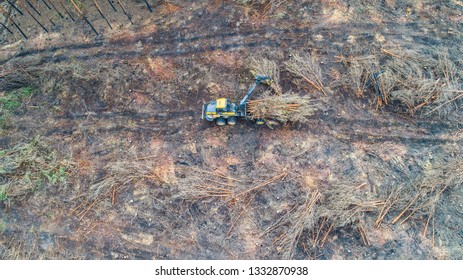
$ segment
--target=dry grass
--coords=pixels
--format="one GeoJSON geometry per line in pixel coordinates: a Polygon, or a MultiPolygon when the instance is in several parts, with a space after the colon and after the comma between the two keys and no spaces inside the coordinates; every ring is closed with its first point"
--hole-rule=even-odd
{"type": "Polygon", "coordinates": [[[285,69],[297,77],[301,78],[308,83],[315,89],[321,92],[326,95],[327,91],[323,83],[323,76],[319,61],[317,56],[308,54],[299,54],[295,53],[291,55],[290,61],[285,62],[285,69]]]}
{"type": "Polygon", "coordinates": [[[307,123],[309,117],[314,115],[318,108],[313,103],[313,99],[307,96],[302,96],[292,93],[288,93],[281,95],[272,95],[267,92],[261,98],[248,101],[248,114],[254,119],[275,120],[284,123],[290,122],[307,123]]]}
{"type": "Polygon", "coordinates": [[[123,155],[118,156],[118,159],[107,164],[104,171],[105,175],[91,184],[88,189],[84,190],[84,193],[76,197],[77,204],[71,212],[75,214],[79,219],[83,219],[89,211],[98,210],[98,206],[104,201],[108,202],[110,201],[113,206],[116,202],[116,198],[117,194],[122,192],[128,188],[133,187],[140,183],[161,184],[166,184],[165,171],[163,165],[163,155],[151,155],[147,157],[140,156],[134,149],[130,149],[123,155]]]}
{"type": "Polygon", "coordinates": [[[19,143],[11,149],[0,151],[0,173],[1,177],[0,186],[0,200],[16,200],[44,187],[60,185],[64,184],[70,167],[70,162],[64,159],[47,143],[38,137],[27,143],[19,143]]]}
{"type": "Polygon", "coordinates": [[[259,55],[251,58],[250,67],[251,71],[254,76],[263,75],[269,76],[273,79],[265,81],[274,91],[277,95],[281,95],[283,92],[280,82],[280,71],[279,67],[276,62],[263,57],[264,56],[259,55]]]}

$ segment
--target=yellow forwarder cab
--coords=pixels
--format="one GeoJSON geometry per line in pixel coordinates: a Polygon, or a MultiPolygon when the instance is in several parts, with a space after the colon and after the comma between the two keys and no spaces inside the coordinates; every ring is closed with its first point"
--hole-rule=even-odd
{"type": "MultiPolygon", "coordinates": [[[[202,115],[202,119],[205,119],[209,121],[215,121],[216,125],[222,126],[226,124],[233,125],[237,124],[237,117],[246,118],[246,102],[249,97],[254,90],[257,85],[263,81],[271,79],[271,77],[258,75],[256,78],[254,83],[244,98],[240,102],[238,105],[232,102],[225,98],[219,98],[215,100],[209,102],[203,105],[202,115]]],[[[259,120],[255,123],[264,124],[263,120],[259,120]]]]}

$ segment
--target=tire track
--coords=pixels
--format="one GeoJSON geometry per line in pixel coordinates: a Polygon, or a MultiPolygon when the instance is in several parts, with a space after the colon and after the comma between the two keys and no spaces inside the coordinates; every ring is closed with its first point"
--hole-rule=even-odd
{"type": "MultiPolygon", "coordinates": [[[[229,51],[239,49],[249,49],[261,47],[269,47],[280,48],[281,46],[290,47],[323,48],[324,51],[336,53],[336,44],[345,43],[350,35],[355,34],[360,41],[374,42],[375,31],[379,30],[384,37],[395,38],[404,35],[399,30],[405,29],[407,36],[411,37],[415,42],[437,46],[445,44],[451,39],[439,40],[431,33],[427,35],[420,34],[420,30],[416,30],[417,26],[413,23],[402,25],[395,23],[388,23],[384,26],[370,23],[365,23],[348,26],[342,25],[327,27],[284,28],[266,27],[250,31],[239,32],[224,28],[211,34],[192,34],[188,29],[175,29],[136,35],[129,38],[99,40],[92,43],[66,45],[62,46],[54,46],[43,49],[33,49],[20,52],[0,62],[1,65],[13,60],[20,60],[21,58],[42,56],[36,65],[41,65],[45,63],[57,63],[74,59],[79,60],[121,58],[125,58],[142,56],[147,54],[153,57],[170,57],[183,56],[217,50],[229,51]],[[329,42],[316,42],[311,39],[318,34],[327,34],[330,38],[329,42]],[[139,44],[143,45],[143,50],[133,48],[139,44]],[[56,52],[67,52],[64,54],[56,55],[56,52]],[[394,30],[388,32],[383,30],[394,30]]],[[[452,38],[453,45],[458,38],[452,38]]]]}
{"type": "MultiPolygon", "coordinates": [[[[452,143],[463,145],[463,138],[459,137],[449,138],[450,133],[462,127],[444,122],[429,121],[423,120],[414,125],[412,130],[407,129],[404,122],[396,122],[392,124],[388,121],[357,119],[349,119],[333,116],[324,116],[317,119],[313,119],[309,125],[294,125],[294,129],[301,129],[313,134],[335,139],[345,142],[383,143],[388,142],[422,146],[452,143]],[[387,127],[395,133],[373,133],[379,127],[387,127]],[[362,131],[352,132],[355,126],[361,127],[362,131]],[[417,127],[421,132],[415,132],[417,127]]],[[[201,122],[197,111],[193,110],[186,111],[176,111],[168,113],[139,113],[127,111],[123,112],[108,112],[99,114],[95,113],[59,116],[54,119],[66,122],[65,129],[59,128],[53,128],[46,133],[47,136],[56,135],[71,135],[77,130],[91,130],[97,133],[105,133],[128,132],[147,134],[156,134],[161,133],[168,137],[176,134],[182,129],[197,133],[211,129],[223,129],[205,122],[201,122]],[[178,125],[178,121],[189,121],[193,118],[199,124],[183,127],[178,125]]],[[[252,125],[245,122],[238,125],[246,126],[250,129],[257,129],[252,125]]]]}

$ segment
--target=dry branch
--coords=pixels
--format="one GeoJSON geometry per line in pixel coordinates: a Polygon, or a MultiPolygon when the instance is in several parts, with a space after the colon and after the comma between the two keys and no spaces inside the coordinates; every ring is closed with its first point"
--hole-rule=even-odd
{"type": "Polygon", "coordinates": [[[316,89],[326,95],[326,91],[323,82],[322,71],[319,64],[317,57],[307,54],[305,56],[298,54],[292,54],[289,61],[285,62],[286,70],[295,75],[303,79],[316,89]]]}
{"type": "Polygon", "coordinates": [[[357,227],[361,236],[362,240],[364,244],[364,245],[368,246],[372,245],[371,244],[368,239],[366,233],[365,228],[364,230],[363,226],[359,226],[357,227]]]}

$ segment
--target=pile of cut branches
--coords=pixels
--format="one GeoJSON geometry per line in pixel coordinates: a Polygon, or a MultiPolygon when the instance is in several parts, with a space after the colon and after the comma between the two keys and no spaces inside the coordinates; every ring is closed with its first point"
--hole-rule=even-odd
{"type": "Polygon", "coordinates": [[[264,75],[269,76],[273,79],[265,81],[274,91],[277,95],[281,95],[283,92],[280,82],[280,69],[276,62],[268,59],[261,56],[262,57],[255,57],[251,58],[250,66],[252,74],[255,76],[260,75],[264,75]]]}
{"type": "Polygon", "coordinates": [[[458,110],[461,105],[463,95],[461,75],[457,72],[457,66],[450,60],[446,49],[433,50],[431,54],[425,54],[421,51],[396,48],[391,50],[381,49],[381,53],[356,55],[347,57],[337,57],[338,61],[344,63],[347,67],[347,72],[344,82],[356,92],[357,96],[361,97],[368,88],[376,94],[373,100],[377,108],[392,101],[398,101],[406,107],[411,115],[421,109],[428,114],[435,112],[444,115],[452,111],[458,110]]]}
{"type": "Polygon", "coordinates": [[[248,101],[248,113],[253,119],[276,120],[282,123],[293,122],[305,123],[308,121],[308,117],[313,116],[317,109],[313,103],[312,99],[307,96],[302,96],[292,93],[288,93],[281,95],[270,95],[269,93],[265,93],[262,98],[248,101]]]}
{"type": "Polygon", "coordinates": [[[327,96],[327,90],[323,84],[323,76],[318,57],[307,53],[303,54],[293,53],[289,61],[285,62],[286,70],[295,76],[301,78],[312,86],[313,88],[327,96]]]}

